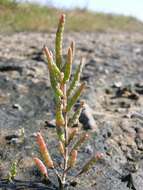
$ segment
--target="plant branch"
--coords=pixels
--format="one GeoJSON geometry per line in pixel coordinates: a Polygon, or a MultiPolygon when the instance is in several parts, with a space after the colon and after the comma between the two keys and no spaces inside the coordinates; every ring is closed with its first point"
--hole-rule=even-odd
{"type": "Polygon", "coordinates": [[[64,122],[65,120],[64,128],[65,142],[65,153],[64,164],[64,168],[62,177],[62,181],[63,187],[64,187],[66,179],[67,172],[68,162],[68,153],[69,155],[68,146],[68,130],[67,121],[68,123],[67,118],[67,114],[66,110],[67,102],[67,97],[66,90],[67,92],[66,85],[65,83],[64,85],[64,89],[63,87],[64,95],[63,105],[64,107],[64,122]]]}

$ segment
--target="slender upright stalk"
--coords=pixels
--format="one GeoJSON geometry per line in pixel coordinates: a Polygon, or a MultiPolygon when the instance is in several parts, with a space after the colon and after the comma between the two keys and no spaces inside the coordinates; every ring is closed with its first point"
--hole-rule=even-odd
{"type": "Polygon", "coordinates": [[[67,91],[66,84],[64,84],[63,88],[64,100],[63,98],[64,115],[63,113],[65,123],[64,126],[65,143],[65,151],[64,166],[62,178],[62,184],[63,188],[62,186],[63,189],[65,184],[66,179],[66,175],[67,175],[66,171],[68,166],[67,167],[69,154],[68,147],[68,127],[67,125],[68,121],[66,108],[67,104],[67,91]]]}

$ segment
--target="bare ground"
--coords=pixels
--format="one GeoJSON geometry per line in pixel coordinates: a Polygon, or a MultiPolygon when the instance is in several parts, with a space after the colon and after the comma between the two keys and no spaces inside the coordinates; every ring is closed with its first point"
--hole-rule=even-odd
{"type": "MultiPolygon", "coordinates": [[[[76,41],[75,66],[79,63],[81,56],[86,58],[85,65],[82,77],[82,80],[87,82],[87,88],[85,93],[82,97],[90,107],[90,111],[95,120],[96,124],[93,128],[88,130],[92,138],[85,145],[79,153],[78,167],[69,174],[71,179],[86,159],[90,157],[94,152],[100,152],[104,153],[104,160],[98,163],[88,173],[80,178],[76,178],[77,185],[74,187],[70,186],[69,189],[114,190],[142,190],[143,184],[143,155],[142,157],[143,150],[143,42],[142,35],[138,33],[67,33],[64,42],[64,48],[68,47],[69,42],[73,39],[76,41]]],[[[47,68],[42,56],[42,48],[45,43],[52,51],[54,44],[54,34],[34,33],[18,33],[9,35],[0,35],[0,146],[0,189],[46,189],[45,182],[41,183],[41,178],[32,161],[32,155],[38,155],[35,140],[35,132],[41,130],[45,137],[47,137],[47,143],[55,160],[60,162],[60,158],[56,150],[57,142],[55,136],[55,128],[47,126],[46,121],[51,121],[54,117],[54,108],[53,97],[50,86],[47,68]],[[19,161],[18,173],[13,183],[8,183],[5,179],[12,161],[16,159],[20,160],[19,161]],[[25,129],[24,141],[19,134],[21,128],[25,129]]],[[[57,188],[50,184],[46,187],[50,189],[55,189],[57,188]]],[[[51,177],[52,181],[56,184],[55,178],[51,177]]],[[[82,132],[87,127],[82,125],[82,132]]]]}

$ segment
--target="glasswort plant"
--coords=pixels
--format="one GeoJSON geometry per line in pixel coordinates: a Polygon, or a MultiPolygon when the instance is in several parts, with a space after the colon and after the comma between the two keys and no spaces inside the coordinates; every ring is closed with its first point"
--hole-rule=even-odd
{"type": "MultiPolygon", "coordinates": [[[[80,77],[82,70],[83,64],[82,60],[77,68],[71,82],[71,76],[72,66],[75,48],[74,42],[71,43],[69,48],[67,52],[66,61],[63,60],[62,51],[62,47],[63,35],[65,20],[65,16],[63,13],[60,18],[56,35],[55,46],[55,56],[53,56],[52,52],[45,46],[43,50],[47,60],[47,64],[52,88],[54,93],[55,99],[56,111],[55,109],[56,128],[57,134],[59,141],[59,145],[58,149],[63,161],[63,165],[61,166],[61,170],[58,170],[51,157],[46,144],[40,132],[38,132],[36,137],[40,152],[42,156],[42,161],[38,158],[34,157],[34,162],[42,174],[48,179],[48,169],[52,169],[56,175],[58,179],[59,183],[59,189],[64,189],[66,182],[68,171],[75,166],[77,160],[78,152],[81,146],[85,141],[90,136],[85,132],[77,138],[77,134],[79,129],[77,126],[80,114],[82,110],[84,105],[84,101],[81,101],[78,107],[74,113],[73,108],[85,88],[85,83],[80,83],[80,77]]],[[[86,164],[84,165],[76,176],[78,176],[85,172],[89,170],[94,163],[102,157],[102,154],[98,153],[88,160],[86,164]]]]}

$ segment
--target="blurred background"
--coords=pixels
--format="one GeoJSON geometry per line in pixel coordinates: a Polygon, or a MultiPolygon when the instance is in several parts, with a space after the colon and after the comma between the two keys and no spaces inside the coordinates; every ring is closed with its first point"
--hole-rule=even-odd
{"type": "Polygon", "coordinates": [[[24,31],[45,32],[53,30],[56,26],[57,22],[57,16],[62,12],[66,12],[68,18],[67,23],[66,30],[69,31],[108,31],[106,30],[113,31],[143,31],[143,0],[122,0],[118,1],[112,0],[0,0],[0,32],[17,32],[24,31]]]}

